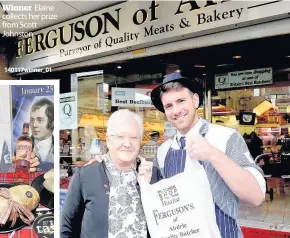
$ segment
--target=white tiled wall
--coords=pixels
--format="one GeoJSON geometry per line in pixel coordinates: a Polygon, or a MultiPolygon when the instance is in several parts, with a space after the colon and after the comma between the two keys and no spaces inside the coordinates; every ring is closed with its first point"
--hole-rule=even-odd
{"type": "Polygon", "coordinates": [[[12,139],[11,137],[12,133],[11,126],[11,112],[10,93],[10,86],[2,85],[0,85],[0,158],[1,158],[3,143],[5,139],[9,148],[10,154],[11,152],[11,143],[12,139]]]}

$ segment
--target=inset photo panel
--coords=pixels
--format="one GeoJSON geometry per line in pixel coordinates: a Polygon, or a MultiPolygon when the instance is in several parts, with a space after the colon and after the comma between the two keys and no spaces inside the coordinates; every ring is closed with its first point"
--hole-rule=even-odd
{"type": "Polygon", "coordinates": [[[54,143],[59,140],[59,80],[0,80],[0,238],[17,237],[30,237],[34,238],[41,237],[54,237],[55,224],[59,224],[58,211],[58,205],[54,210],[54,200],[59,200],[59,192],[55,192],[54,185],[59,184],[59,163],[58,159],[59,147],[59,143],[54,143]]]}

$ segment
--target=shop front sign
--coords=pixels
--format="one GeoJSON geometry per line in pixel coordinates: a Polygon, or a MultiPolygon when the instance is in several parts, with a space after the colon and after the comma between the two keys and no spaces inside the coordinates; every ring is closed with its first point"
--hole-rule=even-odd
{"type": "Polygon", "coordinates": [[[33,33],[29,38],[19,39],[17,46],[17,57],[12,63],[12,67],[29,68],[38,68],[46,66],[58,66],[91,59],[104,56],[111,54],[134,50],[199,36],[222,31],[289,17],[288,15],[290,4],[288,1],[274,1],[270,2],[264,1],[233,1],[129,1],[55,25],[33,33]]]}
{"type": "Polygon", "coordinates": [[[259,68],[261,69],[256,69],[241,71],[230,72],[225,74],[221,74],[215,75],[215,89],[239,88],[250,87],[262,85],[268,85],[273,83],[273,81],[272,68],[259,68]]]}
{"type": "Polygon", "coordinates": [[[112,106],[135,107],[154,107],[151,101],[150,94],[152,89],[147,89],[127,88],[112,88],[112,106]]]}

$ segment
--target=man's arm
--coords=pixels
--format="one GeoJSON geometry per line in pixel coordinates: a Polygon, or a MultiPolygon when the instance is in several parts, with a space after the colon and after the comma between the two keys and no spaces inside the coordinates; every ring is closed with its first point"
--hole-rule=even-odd
{"type": "Polygon", "coordinates": [[[216,170],[235,195],[240,199],[249,203],[257,206],[261,204],[265,198],[265,194],[266,188],[265,181],[263,177],[263,173],[255,164],[251,156],[243,139],[239,134],[240,133],[235,132],[229,139],[226,146],[226,152],[225,154],[221,151],[217,149],[211,156],[210,161],[216,170]]]}
{"type": "Polygon", "coordinates": [[[80,237],[82,221],[84,210],[84,202],[81,189],[80,174],[80,170],[82,169],[79,169],[73,176],[70,182],[68,191],[64,205],[61,218],[61,237],[63,238],[80,237]]]}
{"type": "Polygon", "coordinates": [[[106,158],[106,154],[102,154],[104,155],[97,155],[92,159],[91,159],[85,164],[83,165],[86,166],[90,165],[96,162],[102,163],[105,159],[106,158]]]}

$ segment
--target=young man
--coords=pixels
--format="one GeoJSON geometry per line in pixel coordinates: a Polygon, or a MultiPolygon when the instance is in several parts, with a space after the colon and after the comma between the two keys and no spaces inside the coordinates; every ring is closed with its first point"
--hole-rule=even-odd
{"type": "Polygon", "coordinates": [[[40,163],[39,168],[43,171],[47,171],[52,168],[53,168],[54,164],[54,139],[53,135],[54,125],[54,106],[53,102],[46,98],[42,98],[34,103],[31,108],[30,115],[30,126],[32,133],[33,147],[33,151],[38,158],[40,163]]]}
{"type": "Polygon", "coordinates": [[[172,143],[165,142],[158,149],[156,161],[164,177],[168,178],[184,171],[186,156],[193,160],[198,159],[205,170],[210,186],[215,207],[216,221],[222,237],[242,237],[241,231],[237,223],[238,211],[238,204],[239,200],[258,206],[264,201],[266,187],[262,172],[258,166],[256,166],[248,150],[243,138],[238,132],[233,129],[209,123],[203,119],[199,118],[197,110],[202,100],[202,86],[197,81],[182,77],[179,73],[173,73],[165,78],[162,84],[151,91],[151,98],[154,105],[158,110],[165,113],[168,121],[178,129],[177,134],[172,141],[172,143]]]}

